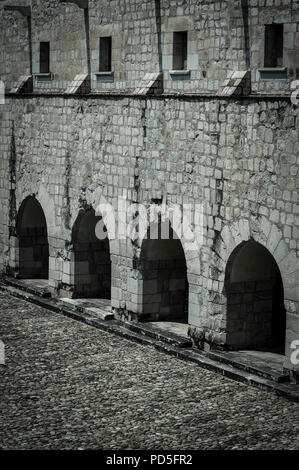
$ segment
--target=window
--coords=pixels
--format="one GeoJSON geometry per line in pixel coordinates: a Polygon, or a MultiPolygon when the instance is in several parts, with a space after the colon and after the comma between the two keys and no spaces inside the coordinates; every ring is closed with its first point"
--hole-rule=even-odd
{"type": "Polygon", "coordinates": [[[112,38],[110,37],[102,37],[100,38],[99,49],[99,71],[102,72],[107,72],[112,70],[111,62],[112,50],[112,38]]]}
{"type": "Polygon", "coordinates": [[[176,70],[186,70],[187,68],[187,45],[188,35],[187,31],[182,31],[184,32],[174,32],[173,37],[173,69],[176,70]]]}
{"type": "Polygon", "coordinates": [[[50,43],[48,42],[40,42],[40,73],[49,73],[50,71],[50,43]]]}
{"type": "Polygon", "coordinates": [[[283,24],[272,24],[270,25],[265,25],[265,52],[264,67],[283,67],[283,24]]]}

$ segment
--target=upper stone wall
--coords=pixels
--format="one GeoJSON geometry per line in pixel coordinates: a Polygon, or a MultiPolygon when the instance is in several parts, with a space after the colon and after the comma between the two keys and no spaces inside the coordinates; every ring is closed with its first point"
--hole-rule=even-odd
{"type": "MultiPolygon", "coordinates": [[[[4,11],[4,5],[16,4],[13,0],[2,2],[0,6],[0,79],[4,81],[7,91],[16,83],[20,76],[30,73],[29,48],[28,33],[27,19],[19,13],[15,12],[4,11]]],[[[26,5],[26,0],[18,1],[18,5],[26,5]]]]}
{"type": "MultiPolygon", "coordinates": [[[[157,72],[162,68],[164,75],[164,93],[216,93],[224,79],[233,71],[252,69],[252,91],[260,93],[289,93],[291,80],[298,78],[299,46],[299,0],[225,0],[221,1],[199,0],[125,0],[89,0],[88,14],[73,3],[62,3],[58,0],[32,0],[32,30],[33,74],[39,73],[39,42],[50,41],[50,67],[52,81],[34,81],[34,91],[65,91],[77,74],[88,73],[87,35],[89,37],[91,81],[92,91],[131,92],[138,88],[145,74],[157,72]],[[288,68],[286,79],[275,79],[260,80],[260,69],[264,67],[264,25],[274,23],[284,23],[284,46],[283,65],[288,68]],[[187,73],[173,75],[173,35],[174,31],[188,31],[187,73]],[[95,75],[99,70],[99,40],[100,36],[112,36],[112,75],[95,75]]],[[[26,0],[6,0],[0,8],[0,46],[1,53],[0,76],[9,90],[21,76],[29,72],[29,48],[27,20],[20,13],[4,11],[4,5],[26,5],[26,0]]]]}

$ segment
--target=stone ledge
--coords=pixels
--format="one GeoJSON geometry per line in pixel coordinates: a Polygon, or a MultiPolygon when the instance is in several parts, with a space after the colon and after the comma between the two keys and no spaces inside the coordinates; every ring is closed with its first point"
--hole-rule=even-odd
{"type": "Polygon", "coordinates": [[[275,382],[280,383],[286,383],[290,381],[290,375],[284,372],[282,362],[281,360],[281,367],[271,362],[267,362],[264,360],[259,359],[250,357],[250,354],[246,354],[246,351],[210,351],[206,353],[210,358],[226,364],[229,364],[239,369],[275,382]]]}
{"type": "Polygon", "coordinates": [[[81,313],[89,315],[93,318],[97,318],[105,321],[114,319],[114,315],[111,311],[111,307],[106,310],[105,312],[104,308],[101,308],[90,306],[91,302],[88,302],[89,299],[84,300],[64,298],[59,298],[60,302],[65,306],[81,313]]]}
{"type": "Polygon", "coordinates": [[[170,75],[181,76],[191,75],[189,74],[191,73],[189,69],[185,70],[171,70],[169,71],[170,75]]]}
{"type": "Polygon", "coordinates": [[[93,73],[97,76],[114,76],[114,71],[97,71],[99,72],[95,72],[93,73]]]}
{"type": "Polygon", "coordinates": [[[51,72],[47,73],[39,73],[33,74],[34,80],[37,83],[45,83],[50,82],[53,80],[54,76],[51,72]]]}
{"type": "Polygon", "coordinates": [[[258,71],[260,80],[286,80],[288,79],[287,72],[287,68],[285,67],[266,67],[257,69],[258,71]]]}
{"type": "Polygon", "coordinates": [[[181,80],[190,80],[191,78],[191,71],[189,70],[169,70],[169,74],[172,80],[176,81],[181,80]]]}
{"type": "MultiPolygon", "coordinates": [[[[113,91],[109,90],[105,91],[104,90],[96,91],[93,90],[92,92],[79,94],[81,98],[100,99],[105,98],[109,98],[113,99],[117,98],[121,99],[125,98],[148,99],[146,98],[163,100],[168,99],[176,99],[180,100],[189,99],[200,100],[205,99],[214,100],[238,100],[243,102],[249,100],[257,100],[261,101],[272,100],[286,101],[290,104],[290,96],[286,94],[252,93],[246,96],[237,95],[233,96],[222,95],[224,96],[218,96],[214,93],[167,93],[142,95],[131,92],[123,91],[125,92],[113,91]]],[[[59,98],[68,98],[66,97],[74,98],[74,94],[69,94],[64,91],[57,91],[46,90],[42,91],[36,91],[27,94],[23,93],[16,94],[7,91],[4,96],[15,98],[59,98]]]]}
{"type": "Polygon", "coordinates": [[[45,298],[46,297],[51,297],[50,290],[49,292],[48,288],[41,285],[28,285],[25,281],[25,280],[20,279],[6,278],[5,280],[6,284],[7,284],[15,288],[20,289],[31,294],[36,295],[36,296],[45,298]]]}

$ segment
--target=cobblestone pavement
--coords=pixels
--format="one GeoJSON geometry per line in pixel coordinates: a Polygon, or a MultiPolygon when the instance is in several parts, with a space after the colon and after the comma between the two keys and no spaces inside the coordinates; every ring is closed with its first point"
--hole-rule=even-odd
{"type": "Polygon", "coordinates": [[[228,379],[157,351],[153,349],[101,331],[0,292],[0,337],[6,344],[6,367],[0,370],[1,378],[0,449],[156,449],[172,450],[197,449],[299,449],[299,405],[228,379]]]}

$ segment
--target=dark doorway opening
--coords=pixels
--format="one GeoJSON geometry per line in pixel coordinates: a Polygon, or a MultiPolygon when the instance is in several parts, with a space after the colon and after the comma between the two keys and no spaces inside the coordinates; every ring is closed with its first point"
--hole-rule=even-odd
{"type": "Polygon", "coordinates": [[[284,354],[285,346],[286,320],[286,312],[284,304],[284,293],[281,275],[275,259],[267,249],[255,241],[249,241],[238,246],[230,256],[227,266],[225,281],[225,291],[227,299],[227,344],[234,349],[257,349],[284,354]]]}
{"type": "Polygon", "coordinates": [[[148,230],[146,239],[143,242],[141,250],[141,271],[143,282],[143,317],[150,321],[155,320],[163,321],[188,322],[188,287],[186,261],[183,248],[181,242],[176,236],[169,223],[168,228],[169,235],[168,239],[163,239],[160,225],[155,228],[152,227],[148,230]]]}
{"type": "Polygon", "coordinates": [[[92,298],[111,299],[111,263],[108,237],[101,241],[96,235],[96,227],[98,223],[104,224],[101,216],[96,216],[94,209],[86,210],[81,210],[73,227],[72,239],[74,254],[74,298],[92,298]]]}
{"type": "Polygon", "coordinates": [[[19,211],[17,225],[17,231],[19,239],[19,277],[23,279],[48,279],[49,261],[49,248],[47,234],[47,226],[45,216],[42,208],[38,201],[32,196],[30,196],[24,200],[19,211]]]}

